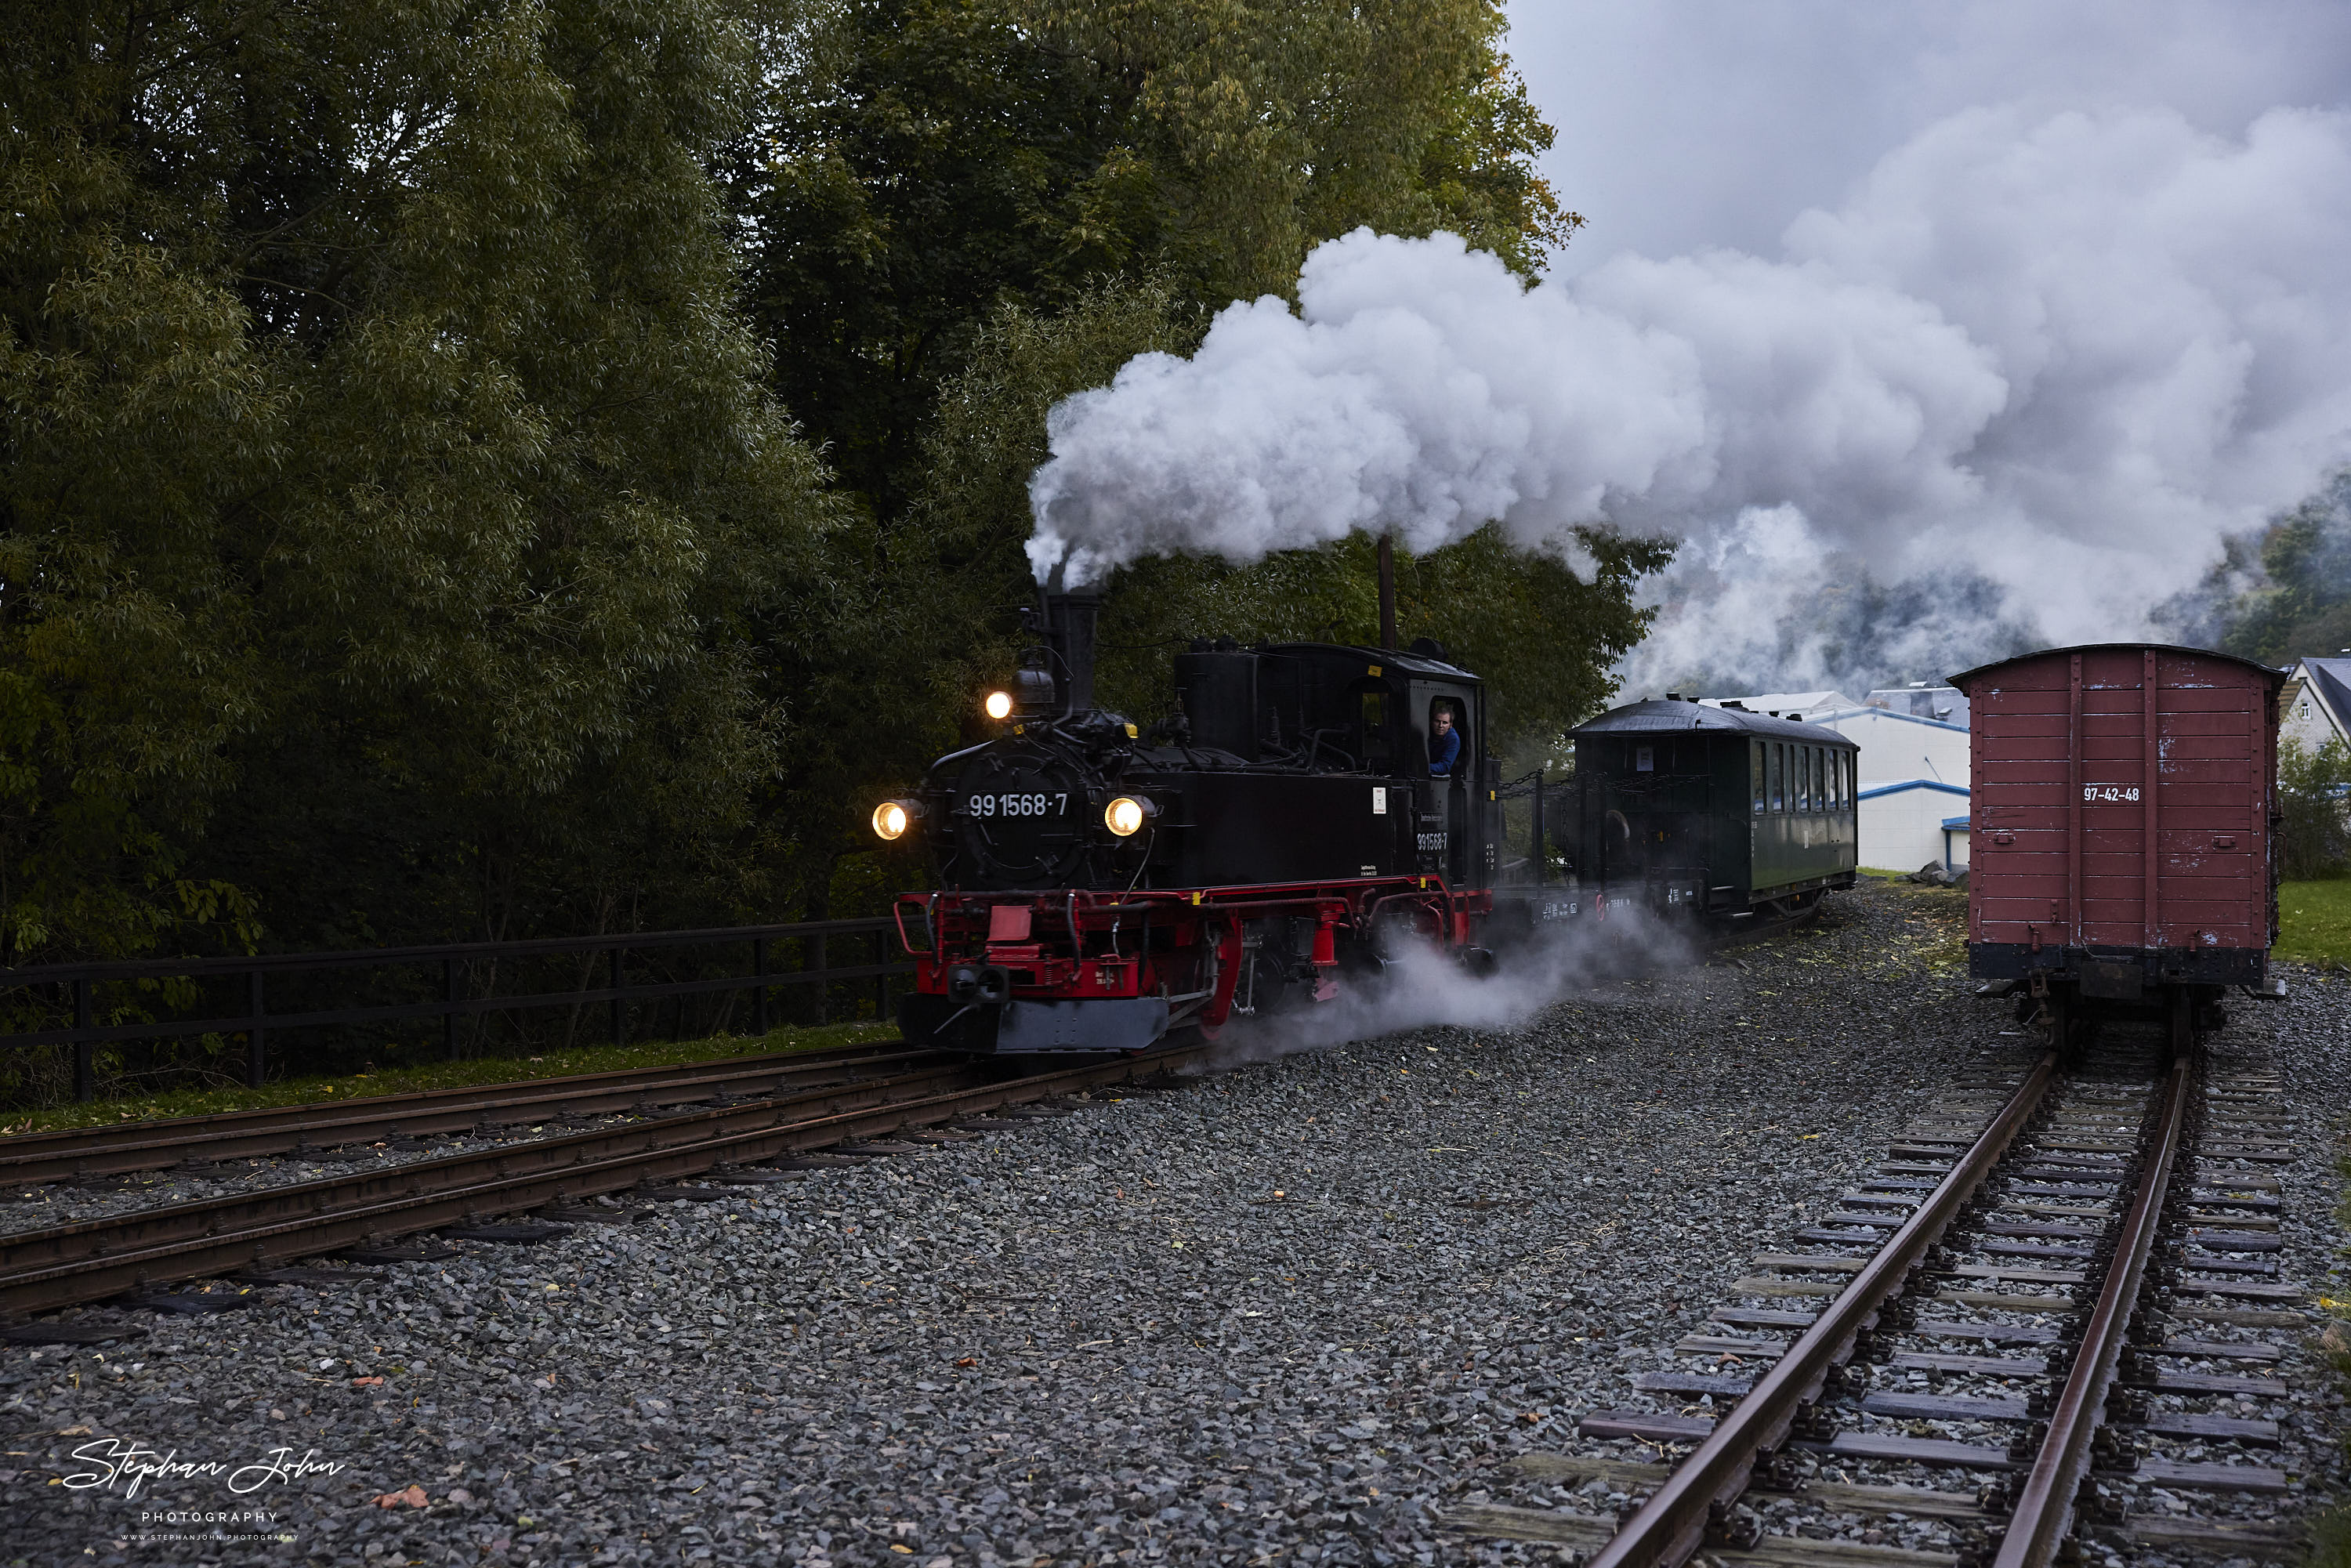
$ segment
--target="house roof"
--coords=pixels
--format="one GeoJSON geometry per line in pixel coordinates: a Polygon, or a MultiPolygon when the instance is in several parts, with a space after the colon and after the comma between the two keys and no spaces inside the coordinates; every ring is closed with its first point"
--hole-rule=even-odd
{"type": "Polygon", "coordinates": [[[1951,785],[1936,779],[1912,779],[1862,787],[1856,793],[1856,800],[1865,800],[1912,789],[1938,790],[1967,799],[1970,792],[1967,787],[1951,785]]]}
{"type": "Polygon", "coordinates": [[[2314,658],[2300,660],[2294,672],[2304,677],[2306,693],[2315,696],[2327,709],[2337,734],[2351,736],[2351,657],[2314,658]]]}

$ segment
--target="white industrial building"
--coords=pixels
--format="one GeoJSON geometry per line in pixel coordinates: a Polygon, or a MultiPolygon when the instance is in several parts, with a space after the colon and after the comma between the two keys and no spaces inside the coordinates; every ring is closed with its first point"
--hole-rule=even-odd
{"type": "MultiPolygon", "coordinates": [[[[1769,694],[1741,698],[1706,699],[1712,706],[1730,705],[1832,728],[1856,744],[1859,862],[1874,868],[1910,872],[1936,861],[1955,870],[1968,862],[1964,821],[1970,785],[1970,732],[1966,725],[1848,698],[1833,692],[1769,694]],[[1948,825],[1957,815],[1963,824],[1954,831],[1948,825]]],[[[1936,688],[1894,689],[1893,695],[1923,695],[1936,688]]]]}

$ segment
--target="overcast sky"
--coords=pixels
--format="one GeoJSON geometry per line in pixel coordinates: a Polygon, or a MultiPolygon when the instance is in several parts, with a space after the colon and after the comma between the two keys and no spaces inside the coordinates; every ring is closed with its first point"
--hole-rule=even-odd
{"type": "Polygon", "coordinates": [[[2351,5],[2340,0],[1961,0],[1942,4],[1889,4],[1885,0],[1510,0],[1510,51],[1559,140],[1544,164],[1562,201],[1590,223],[1552,272],[1571,276],[1625,248],[1661,257],[1716,245],[1776,256],[1782,230],[1806,206],[1834,206],[1882,156],[1958,110],[2010,103],[2034,113],[2168,105],[2203,131],[2235,137],[2267,108],[2351,106],[2351,5]]]}

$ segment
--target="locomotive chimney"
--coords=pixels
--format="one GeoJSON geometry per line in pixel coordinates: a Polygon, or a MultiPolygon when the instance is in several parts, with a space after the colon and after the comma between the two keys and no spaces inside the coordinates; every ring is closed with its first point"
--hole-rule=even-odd
{"type": "Polygon", "coordinates": [[[1377,548],[1378,593],[1381,646],[1385,651],[1392,652],[1397,649],[1393,548],[1393,538],[1384,533],[1379,539],[1377,548]]]}
{"type": "Polygon", "coordinates": [[[1096,627],[1101,601],[1098,591],[1086,589],[1063,591],[1049,587],[1044,596],[1047,635],[1066,680],[1066,708],[1071,714],[1090,710],[1094,705],[1093,686],[1096,627]]]}

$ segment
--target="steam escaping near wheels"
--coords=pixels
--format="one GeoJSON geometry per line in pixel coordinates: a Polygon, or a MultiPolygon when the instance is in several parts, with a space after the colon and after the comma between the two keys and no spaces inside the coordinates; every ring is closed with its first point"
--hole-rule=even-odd
{"type": "Polygon", "coordinates": [[[1472,949],[1467,957],[1447,953],[1426,940],[1404,935],[1392,941],[1379,967],[1351,976],[1335,998],[1309,1008],[1294,1008],[1234,1019],[1222,1030],[1205,1071],[1214,1071],[1436,1025],[1518,1030],[1580,988],[1687,966],[1703,956],[1702,939],[1687,924],[1621,903],[1605,924],[1570,922],[1542,927],[1498,951],[1472,949]]]}

